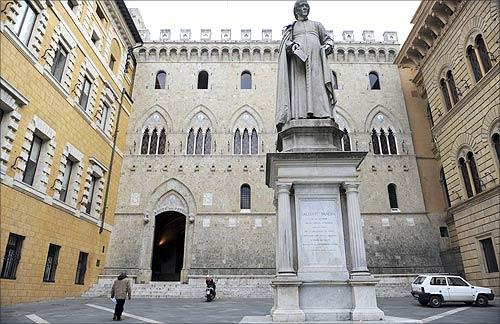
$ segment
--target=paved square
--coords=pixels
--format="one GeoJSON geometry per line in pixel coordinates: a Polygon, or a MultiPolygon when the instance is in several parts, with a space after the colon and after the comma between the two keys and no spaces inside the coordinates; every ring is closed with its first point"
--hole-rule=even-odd
{"type": "MultiPolygon", "coordinates": [[[[208,304],[201,299],[133,299],[126,302],[123,323],[237,323],[245,316],[260,316],[268,314],[273,303],[272,299],[218,299],[208,304]]],[[[2,307],[0,313],[0,323],[112,323],[114,305],[109,299],[101,298],[77,298],[2,307]]],[[[499,315],[500,311],[499,306],[495,303],[483,308],[466,306],[462,303],[444,305],[440,308],[436,309],[420,305],[411,297],[403,298],[378,298],[378,305],[389,316],[423,320],[424,323],[470,323],[493,324],[500,323],[499,315]]]]}

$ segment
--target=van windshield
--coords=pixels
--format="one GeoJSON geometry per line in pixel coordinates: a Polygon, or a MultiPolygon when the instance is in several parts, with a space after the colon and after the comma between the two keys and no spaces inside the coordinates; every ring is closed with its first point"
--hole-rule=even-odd
{"type": "Polygon", "coordinates": [[[413,283],[415,284],[419,284],[424,283],[422,282],[426,279],[425,278],[424,276],[420,276],[416,278],[413,283]]]}

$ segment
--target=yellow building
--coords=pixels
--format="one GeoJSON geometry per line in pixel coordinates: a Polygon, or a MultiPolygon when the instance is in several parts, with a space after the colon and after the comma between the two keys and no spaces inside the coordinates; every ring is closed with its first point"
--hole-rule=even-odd
{"type": "Polygon", "coordinates": [[[96,280],[104,264],[114,214],[127,125],[132,106],[131,94],[135,67],[135,61],[128,51],[142,41],[123,1],[39,0],[1,1],[0,103],[1,137],[0,167],[1,219],[1,243],[2,263],[0,284],[1,304],[6,304],[80,295],[96,280]]]}
{"type": "MultiPolygon", "coordinates": [[[[454,259],[462,263],[456,270],[463,268],[464,276],[473,284],[490,287],[498,294],[500,285],[499,259],[500,247],[500,78],[500,48],[498,43],[500,6],[498,1],[422,1],[412,21],[414,26],[395,61],[401,68],[401,77],[412,80],[415,96],[422,96],[424,100],[411,99],[412,95],[404,94],[409,109],[419,110],[415,115],[429,114],[431,134],[427,133],[425,143],[431,143],[431,150],[421,150],[428,158],[422,177],[435,184],[424,188],[429,202],[434,199],[432,207],[438,212],[441,208],[435,198],[443,196],[436,192],[436,180],[440,180],[445,199],[446,218],[441,218],[448,226],[449,240],[448,245],[449,257],[457,250],[459,257],[454,259]],[[432,142],[427,138],[432,135],[432,142]]],[[[424,127],[426,122],[419,122],[416,127],[424,127]]],[[[417,129],[418,134],[426,133],[417,129]]]]}

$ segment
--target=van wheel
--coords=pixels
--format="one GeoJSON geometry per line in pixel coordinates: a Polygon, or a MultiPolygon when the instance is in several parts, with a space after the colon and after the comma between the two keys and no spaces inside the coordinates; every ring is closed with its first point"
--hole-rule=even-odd
{"type": "Polygon", "coordinates": [[[441,306],[442,302],[441,297],[439,296],[431,296],[429,301],[429,305],[434,308],[437,308],[441,306]]]}
{"type": "Polygon", "coordinates": [[[481,295],[477,297],[476,302],[475,301],[476,306],[483,307],[488,305],[488,300],[485,296],[481,295]]]}

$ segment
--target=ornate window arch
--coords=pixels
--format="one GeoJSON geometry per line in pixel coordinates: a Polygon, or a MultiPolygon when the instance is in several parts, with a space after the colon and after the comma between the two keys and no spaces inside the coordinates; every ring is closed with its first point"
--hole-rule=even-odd
{"type": "Polygon", "coordinates": [[[167,124],[165,120],[159,112],[154,112],[151,116],[146,119],[142,128],[143,130],[142,132],[140,154],[148,154],[152,155],[159,154],[165,154],[166,138],[166,130],[167,124]]]}
{"type": "Polygon", "coordinates": [[[371,126],[371,142],[373,149],[373,154],[394,155],[398,154],[396,135],[394,132],[395,128],[392,121],[383,113],[379,111],[372,121],[371,126]]]}
{"type": "Polygon", "coordinates": [[[477,82],[486,74],[491,70],[492,66],[487,47],[483,37],[483,33],[477,28],[468,36],[466,43],[466,51],[465,55],[467,59],[468,65],[472,73],[473,79],[477,82]]]}
{"type": "Polygon", "coordinates": [[[258,154],[259,150],[258,129],[258,125],[256,120],[249,112],[245,111],[236,119],[234,127],[233,146],[233,154],[241,154],[245,155],[252,154],[258,154]]]}
{"type": "Polygon", "coordinates": [[[351,145],[351,129],[345,118],[336,111],[335,114],[335,121],[336,121],[338,125],[340,130],[342,130],[344,134],[343,135],[341,141],[341,147],[343,151],[351,151],[352,146],[351,145]]]}
{"type": "Polygon", "coordinates": [[[463,188],[468,198],[470,198],[479,193],[482,192],[482,185],[475,160],[474,154],[471,148],[466,145],[459,150],[457,159],[459,163],[457,163],[461,177],[463,188]]]}
{"type": "Polygon", "coordinates": [[[156,75],[155,84],[155,89],[165,89],[166,81],[166,72],[164,71],[158,71],[156,75]]]}
{"type": "Polygon", "coordinates": [[[207,155],[211,154],[212,138],[212,123],[210,119],[206,114],[200,111],[193,116],[189,123],[188,132],[186,154],[189,155],[195,154],[196,155],[207,155]]]}

